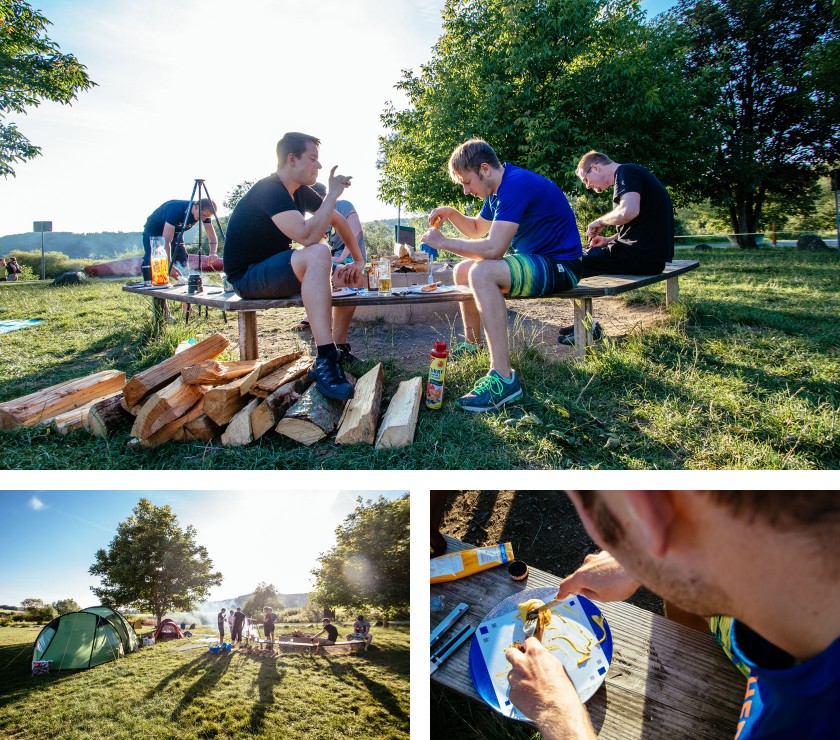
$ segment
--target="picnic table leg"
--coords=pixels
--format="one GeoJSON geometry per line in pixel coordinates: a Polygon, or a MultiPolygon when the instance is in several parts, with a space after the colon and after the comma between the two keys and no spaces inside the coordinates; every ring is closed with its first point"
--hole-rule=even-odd
{"type": "Polygon", "coordinates": [[[679,276],[666,279],[666,306],[679,301],[679,276]]]}
{"type": "Polygon", "coordinates": [[[165,324],[165,299],[153,298],[152,303],[153,317],[153,322],[152,335],[155,336],[160,333],[165,324]]]}
{"type": "Polygon", "coordinates": [[[240,355],[240,360],[254,360],[258,359],[258,348],[256,311],[242,311],[238,313],[239,331],[240,355]]]}
{"type": "Polygon", "coordinates": [[[579,358],[584,356],[587,347],[593,345],[593,330],[594,321],[592,317],[592,299],[588,297],[573,299],[574,319],[575,356],[579,358]]]}

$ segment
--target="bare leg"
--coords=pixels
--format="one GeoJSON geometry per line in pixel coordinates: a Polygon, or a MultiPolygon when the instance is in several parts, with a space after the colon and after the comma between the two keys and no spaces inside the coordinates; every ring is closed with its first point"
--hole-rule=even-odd
{"type": "MultiPolygon", "coordinates": [[[[481,341],[481,318],[476,303],[469,301],[459,302],[464,329],[465,340],[470,343],[478,345],[481,341]]],[[[469,285],[470,282],[469,277],[471,270],[478,262],[473,260],[466,260],[456,265],[453,271],[453,277],[456,285],[469,285]]]]}
{"type": "Polygon", "coordinates": [[[347,340],[347,335],[352,318],[356,308],[355,306],[343,306],[341,307],[334,307],[332,311],[333,338],[336,344],[344,344],[347,340]]]}
{"type": "Polygon", "coordinates": [[[321,243],[295,250],[291,260],[291,266],[301,284],[301,294],[316,346],[332,344],[331,311],[331,285],[330,281],[331,265],[331,253],[325,244],[321,243]]]}
{"type": "Polygon", "coordinates": [[[481,260],[474,265],[469,274],[469,283],[475,295],[481,322],[483,326],[490,352],[490,368],[495,370],[506,379],[510,378],[512,372],[508,340],[507,311],[504,294],[510,291],[510,269],[504,260],[481,260]]]}

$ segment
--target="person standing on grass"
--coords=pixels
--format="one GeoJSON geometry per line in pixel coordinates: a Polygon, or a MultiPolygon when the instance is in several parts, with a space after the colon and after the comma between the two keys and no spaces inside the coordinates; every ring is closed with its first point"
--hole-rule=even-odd
{"type": "Polygon", "coordinates": [[[217,620],[219,635],[219,642],[222,643],[224,642],[226,613],[226,609],[223,607],[217,616],[217,620]]]}
{"type": "MultiPolygon", "coordinates": [[[[583,253],[583,277],[600,274],[650,275],[661,273],[674,255],[674,212],[670,197],[666,189],[653,173],[641,165],[616,163],[606,155],[593,150],[583,155],[575,171],[586,188],[599,193],[613,186],[613,209],[587,225],[588,248],[583,253]],[[616,227],[616,234],[604,238],[603,233],[607,226],[616,227]]],[[[558,340],[561,344],[574,345],[574,326],[563,327],[558,340]]],[[[599,340],[603,335],[603,329],[596,323],[593,328],[593,336],[599,340]]]]}
{"type": "MultiPolygon", "coordinates": [[[[605,551],[587,558],[583,566],[559,584],[558,599],[577,594],[601,601],[624,600],[643,584],[691,615],[730,615],[710,618],[710,625],[720,644],[747,677],[746,693],[736,735],[737,740],[837,737],[840,718],[840,564],[834,548],[840,535],[840,493],[833,491],[662,491],[568,491],[589,534],[605,551]]],[[[536,639],[527,638],[523,651],[508,649],[510,700],[536,724],[545,739],[596,738],[588,715],[561,663],[536,639]]]]}
{"type": "Polygon", "coordinates": [[[278,617],[273,611],[272,607],[266,605],[263,609],[263,623],[265,639],[273,642],[274,636],[275,623],[277,622],[278,617]]]}
{"type": "Polygon", "coordinates": [[[469,217],[448,206],[434,208],[429,217],[430,230],[423,235],[422,242],[437,250],[443,249],[467,258],[454,268],[455,284],[470,285],[476,301],[460,303],[466,341],[449,354],[454,358],[478,351],[483,327],[490,353],[490,372],[477,382],[473,390],[455,402],[465,411],[483,412],[497,409],[523,396],[520,381],[511,365],[508,338],[508,319],[505,297],[540,296],[575,288],[581,275],[581,241],[574,214],[565,195],[557,185],[544,177],[511,164],[502,164],[493,149],[483,139],[472,139],[458,146],[449,159],[450,178],[462,186],[464,193],[484,200],[479,216],[469,217]],[[449,220],[467,239],[445,238],[438,227],[449,220]]]}
{"type": "Polygon", "coordinates": [[[231,642],[233,642],[233,637],[235,621],[235,605],[232,605],[231,609],[228,612],[228,618],[227,618],[229,629],[229,633],[231,638],[231,642]]]}
{"type": "Polygon", "coordinates": [[[237,607],[234,617],[233,631],[231,635],[231,642],[236,641],[240,646],[242,642],[243,626],[245,622],[245,616],[240,607],[237,607]]]}

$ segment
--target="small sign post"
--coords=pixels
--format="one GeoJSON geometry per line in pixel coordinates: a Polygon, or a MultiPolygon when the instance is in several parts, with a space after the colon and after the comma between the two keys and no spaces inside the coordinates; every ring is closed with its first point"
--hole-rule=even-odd
{"type": "Polygon", "coordinates": [[[33,231],[36,233],[41,233],[41,249],[42,261],[41,279],[45,281],[45,263],[44,240],[44,232],[52,232],[52,221],[35,221],[33,224],[33,231]]]}
{"type": "Polygon", "coordinates": [[[840,251],[840,169],[833,169],[830,174],[831,178],[831,183],[832,189],[835,193],[835,211],[837,235],[837,247],[840,251]]]}

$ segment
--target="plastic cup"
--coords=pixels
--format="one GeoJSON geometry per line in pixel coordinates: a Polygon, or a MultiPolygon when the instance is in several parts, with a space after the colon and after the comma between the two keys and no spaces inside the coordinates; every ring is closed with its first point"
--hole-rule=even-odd
{"type": "Polygon", "coordinates": [[[377,278],[380,294],[385,295],[390,295],[392,291],[391,268],[390,261],[386,260],[381,260],[377,266],[377,278]]]}

